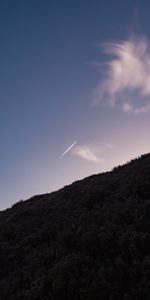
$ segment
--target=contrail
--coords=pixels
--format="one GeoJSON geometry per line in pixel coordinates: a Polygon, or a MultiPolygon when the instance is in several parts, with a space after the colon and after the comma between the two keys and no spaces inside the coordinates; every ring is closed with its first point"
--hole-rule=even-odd
{"type": "Polygon", "coordinates": [[[72,145],[67,148],[59,158],[60,159],[71,150],[72,146],[73,148],[74,146],[77,142],[76,140],[72,145]]]}

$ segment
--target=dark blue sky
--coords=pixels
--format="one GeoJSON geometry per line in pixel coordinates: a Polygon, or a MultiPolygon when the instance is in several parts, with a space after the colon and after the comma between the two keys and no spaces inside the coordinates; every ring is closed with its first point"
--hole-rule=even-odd
{"type": "MultiPolygon", "coordinates": [[[[149,24],[150,16],[150,4],[146,1],[90,1],[86,0],[66,1],[32,1],[15,1],[7,0],[0,3],[0,101],[0,133],[1,137],[0,158],[0,209],[7,207],[13,203],[38,193],[49,192],[88,175],[110,169],[113,165],[121,163],[149,149],[148,138],[149,114],[126,114],[119,110],[98,104],[93,105],[93,95],[94,91],[103,79],[103,73],[98,70],[97,63],[105,61],[107,56],[100,50],[100,45],[107,41],[117,41],[128,40],[133,33],[150,38],[149,24]],[[74,141],[78,142],[75,149],[69,152],[61,160],[57,159],[74,141]]],[[[107,57],[110,61],[113,56],[107,57]]]]}

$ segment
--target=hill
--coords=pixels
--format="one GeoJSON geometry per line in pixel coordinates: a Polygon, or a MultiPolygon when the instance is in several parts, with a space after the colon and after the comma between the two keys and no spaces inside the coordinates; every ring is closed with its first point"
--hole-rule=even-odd
{"type": "Polygon", "coordinates": [[[144,300],[150,300],[150,154],[146,154],[122,166],[115,168],[110,172],[94,175],[74,183],[54,193],[35,196],[26,201],[20,201],[7,210],[0,212],[0,300],[100,300],[125,300],[129,299],[144,300]]]}

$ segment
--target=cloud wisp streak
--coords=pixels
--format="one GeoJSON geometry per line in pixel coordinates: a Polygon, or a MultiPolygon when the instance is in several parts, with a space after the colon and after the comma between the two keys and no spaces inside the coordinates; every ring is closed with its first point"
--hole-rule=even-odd
{"type": "Polygon", "coordinates": [[[146,113],[150,112],[150,47],[149,43],[147,39],[143,37],[139,38],[135,38],[117,43],[106,43],[104,46],[104,52],[110,56],[111,60],[105,63],[104,62],[105,70],[104,79],[100,81],[100,82],[95,92],[94,98],[95,102],[100,103],[106,103],[112,107],[119,107],[123,112],[128,113],[133,113],[137,114],[142,113],[146,113]]]}
{"type": "Polygon", "coordinates": [[[79,156],[79,157],[88,161],[90,161],[96,163],[101,163],[104,161],[98,157],[88,146],[79,146],[75,148],[73,152],[73,154],[79,156]]]}
{"type": "Polygon", "coordinates": [[[63,156],[67,154],[75,145],[76,143],[77,145],[77,141],[75,141],[75,142],[70,145],[72,146],[70,146],[63,152],[59,158],[59,159],[63,158],[63,156]]]}

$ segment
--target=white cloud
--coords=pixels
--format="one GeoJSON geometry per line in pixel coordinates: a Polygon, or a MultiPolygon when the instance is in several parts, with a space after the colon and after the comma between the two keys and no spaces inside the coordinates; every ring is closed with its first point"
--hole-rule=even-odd
{"type": "Polygon", "coordinates": [[[143,113],[150,112],[150,47],[147,39],[142,37],[143,38],[134,38],[127,41],[122,41],[118,43],[106,43],[104,49],[105,53],[111,55],[111,60],[105,63],[105,70],[106,72],[103,80],[99,84],[96,90],[95,97],[96,102],[106,103],[113,107],[118,106],[125,112],[137,113],[143,113]],[[128,96],[128,101],[125,100],[128,96]],[[135,101],[135,99],[135,95],[137,97],[135,101]]]}
{"type": "Polygon", "coordinates": [[[75,147],[73,151],[73,154],[78,156],[86,160],[97,163],[101,163],[104,161],[98,157],[88,146],[77,146],[79,147],[75,147]]]}
{"type": "Polygon", "coordinates": [[[127,102],[124,102],[123,105],[123,111],[126,112],[132,112],[133,110],[133,108],[131,104],[127,102]]]}
{"type": "Polygon", "coordinates": [[[144,105],[140,107],[137,108],[126,102],[123,103],[123,107],[122,107],[124,112],[130,112],[136,114],[145,113],[149,113],[150,111],[150,104],[144,105]]]}

